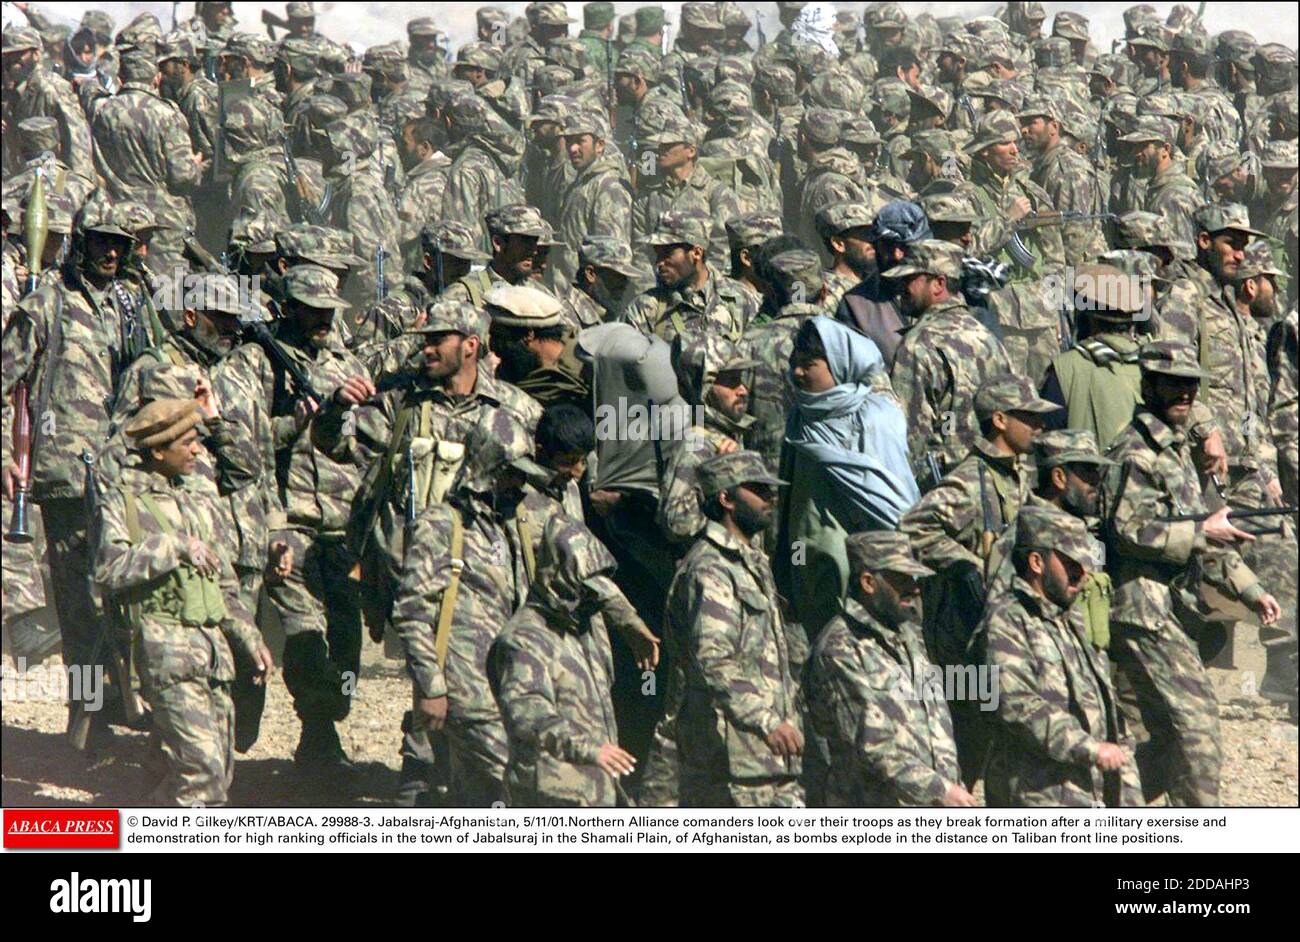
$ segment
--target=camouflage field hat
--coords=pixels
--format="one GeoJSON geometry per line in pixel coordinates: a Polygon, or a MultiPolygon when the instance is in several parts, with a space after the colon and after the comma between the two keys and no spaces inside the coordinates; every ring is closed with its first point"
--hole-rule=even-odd
{"type": "Polygon", "coordinates": [[[274,254],[276,250],[274,222],[265,215],[255,216],[241,216],[232,223],[230,239],[230,244],[241,249],[246,253],[259,254],[274,254]]]}
{"type": "Polygon", "coordinates": [[[414,18],[408,21],[407,30],[409,37],[422,36],[428,36],[437,37],[445,35],[442,30],[438,29],[432,17],[425,16],[414,18]]]}
{"type": "Polygon", "coordinates": [[[194,60],[198,54],[195,46],[193,34],[180,30],[167,33],[157,45],[157,60],[160,65],[166,61],[177,60],[194,60]]]}
{"type": "Polygon", "coordinates": [[[1068,11],[1062,11],[1057,13],[1053,21],[1052,35],[1069,40],[1089,41],[1089,20],[1079,13],[1068,11]]]}
{"type": "Polygon", "coordinates": [[[305,0],[292,0],[286,4],[286,18],[293,19],[313,19],[317,16],[313,3],[305,0]]]}
{"type": "Polygon", "coordinates": [[[1278,268],[1273,255],[1272,248],[1267,239],[1259,239],[1251,242],[1245,249],[1243,262],[1239,266],[1234,280],[1238,282],[1266,275],[1277,277],[1283,276],[1284,272],[1278,268]]]}
{"type": "Polygon", "coordinates": [[[1298,159],[1297,142],[1293,140],[1289,141],[1279,140],[1270,140],[1265,144],[1261,156],[1261,166],[1265,168],[1296,170],[1300,163],[1298,159]]]}
{"type": "Polygon", "coordinates": [[[487,316],[484,312],[466,303],[448,300],[439,300],[429,305],[426,310],[426,320],[422,325],[405,331],[405,335],[426,335],[455,332],[467,337],[474,336],[486,339],[489,332],[487,316]]]}
{"type": "Polygon", "coordinates": [[[1201,367],[1197,349],[1189,343],[1165,340],[1149,342],[1140,348],[1138,358],[1139,367],[1145,372],[1156,373],[1178,377],[1202,380],[1208,379],[1212,375],[1201,367]]]}
{"type": "Polygon", "coordinates": [[[444,114],[455,128],[468,132],[482,131],[487,125],[487,106],[482,98],[476,94],[455,94],[444,107],[444,114]]]}
{"type": "Polygon", "coordinates": [[[988,112],[980,118],[972,138],[963,148],[966,153],[975,155],[992,146],[1009,143],[1018,143],[1021,136],[1019,124],[1014,115],[1003,111],[988,112]]]}
{"type": "Polygon", "coordinates": [[[889,77],[876,81],[873,91],[873,98],[882,114],[904,118],[910,113],[911,101],[908,92],[909,86],[896,78],[889,77]]]}
{"type": "Polygon", "coordinates": [[[583,7],[583,24],[585,29],[594,30],[602,30],[615,19],[615,9],[612,3],[600,0],[596,2],[586,3],[583,7]]]}
{"type": "Polygon", "coordinates": [[[175,441],[205,419],[197,401],[192,399],[155,399],[139,410],[124,426],[123,431],[130,440],[133,448],[144,449],[167,445],[175,441]]]}
{"type": "Polygon", "coordinates": [[[1132,69],[1132,62],[1124,56],[1116,54],[1107,53],[1099,55],[1089,70],[1090,75],[1102,76],[1118,85],[1127,85],[1132,69]]]}
{"type": "Polygon", "coordinates": [[[875,213],[864,203],[852,200],[833,202],[818,210],[814,218],[814,224],[820,237],[824,240],[849,230],[858,228],[869,229],[874,219],[875,213]]]}
{"type": "Polygon", "coordinates": [[[275,61],[277,50],[276,45],[265,38],[250,32],[241,32],[233,34],[217,55],[222,56],[231,56],[245,58],[258,65],[268,65],[275,61]]]}
{"type": "Polygon", "coordinates": [[[1201,230],[1212,234],[1227,230],[1239,231],[1252,236],[1264,236],[1263,232],[1250,227],[1248,210],[1244,205],[1237,203],[1206,203],[1193,212],[1193,223],[1201,230]]]}
{"type": "Polygon", "coordinates": [[[1061,121],[1061,108],[1051,95],[1040,93],[1027,97],[1016,115],[1017,119],[1024,121],[1037,117],[1061,121]]]}
{"type": "Polygon", "coordinates": [[[728,237],[729,245],[734,248],[744,248],[753,247],[783,234],[784,228],[780,214],[766,211],[761,211],[746,214],[727,220],[724,226],[728,237]]]}
{"type": "Polygon", "coordinates": [[[596,140],[607,140],[611,137],[608,121],[604,114],[593,109],[585,108],[575,108],[564,119],[562,134],[567,137],[589,134],[596,140]]]}
{"type": "Polygon", "coordinates": [[[843,113],[841,120],[861,108],[866,96],[866,87],[846,69],[833,68],[814,77],[805,90],[805,101],[808,106],[826,108],[843,113]]]}
{"type": "Polygon", "coordinates": [[[750,370],[760,362],[752,356],[748,346],[718,335],[690,332],[677,335],[673,342],[671,359],[681,397],[691,404],[702,404],[706,390],[716,383],[718,376],[725,372],[750,370]]]}
{"type": "Polygon", "coordinates": [[[681,143],[696,146],[699,140],[699,133],[695,125],[679,111],[667,111],[663,115],[658,127],[640,137],[643,143],[659,146],[681,143]]]}
{"type": "Polygon", "coordinates": [[[909,103],[909,114],[919,118],[937,116],[945,119],[952,110],[953,103],[952,96],[945,90],[936,86],[919,90],[908,87],[909,103]]]}
{"type": "Polygon", "coordinates": [[[222,314],[243,319],[248,319],[253,312],[242,296],[239,281],[235,276],[215,273],[201,273],[192,277],[185,287],[184,302],[186,307],[191,307],[198,311],[222,314]]]}
{"type": "Polygon", "coordinates": [[[481,68],[488,72],[495,73],[501,68],[501,53],[498,47],[488,42],[477,41],[464,44],[457,51],[453,68],[464,65],[481,68]]]}
{"type": "Polygon", "coordinates": [[[659,72],[659,64],[657,58],[647,49],[633,46],[625,49],[620,53],[614,69],[616,74],[621,73],[634,75],[648,81],[652,81],[659,72]]]}
{"type": "Polygon", "coordinates": [[[1034,442],[1035,463],[1040,469],[1072,464],[1090,464],[1098,466],[1113,466],[1117,463],[1101,455],[1095,434],[1091,430],[1077,429],[1062,429],[1042,431],[1034,442]]]}
{"type": "Polygon", "coordinates": [[[697,486],[703,495],[707,499],[735,486],[751,484],[763,484],[771,486],[783,486],[789,484],[771,473],[767,468],[760,454],[750,450],[738,450],[730,453],[713,456],[700,463],[696,471],[697,486]]]}
{"type": "Polygon", "coordinates": [[[158,221],[154,213],[142,203],[131,201],[119,201],[112,206],[110,211],[114,217],[119,220],[119,226],[142,242],[146,236],[168,227],[158,221]]]}
{"type": "Polygon", "coordinates": [[[567,95],[557,94],[551,94],[543,97],[527,120],[530,125],[537,122],[549,122],[558,124],[562,127],[572,111],[582,107],[576,98],[567,95]]]}
{"type": "Polygon", "coordinates": [[[930,222],[955,223],[972,223],[981,217],[978,208],[971,199],[958,192],[931,194],[920,198],[920,204],[930,222]]]}
{"type": "Polygon", "coordinates": [[[1139,115],[1132,130],[1122,135],[1118,138],[1121,142],[1130,143],[1145,143],[1152,142],[1160,144],[1171,144],[1176,136],[1176,128],[1174,122],[1167,118],[1149,114],[1139,115]]]}
{"type": "Polygon", "coordinates": [[[1018,549],[1052,550],[1071,559],[1087,572],[1101,571],[1104,567],[1104,548],[1089,532],[1083,520],[1053,506],[1032,505],[1022,507],[1017,516],[1015,544],[1018,549]]]}
{"type": "Polygon", "coordinates": [[[492,325],[525,329],[532,328],[539,329],[559,325],[562,321],[562,307],[558,299],[546,292],[526,285],[497,285],[484,294],[484,309],[491,319],[492,325]]]}
{"type": "Polygon", "coordinates": [[[339,310],[350,308],[350,304],[338,295],[339,281],[337,276],[327,268],[317,265],[305,264],[291,267],[284,274],[281,280],[281,286],[285,296],[314,308],[339,310]]]}
{"type": "Polygon", "coordinates": [[[722,32],[725,28],[715,4],[711,2],[699,2],[699,0],[690,0],[682,5],[680,11],[680,20],[683,25],[689,25],[701,31],[714,32],[722,32]]]}
{"type": "Polygon", "coordinates": [[[158,70],[155,42],[149,41],[145,43],[119,46],[119,74],[126,81],[148,81],[148,77],[158,70]]]}
{"type": "Polygon", "coordinates": [[[472,262],[485,262],[491,259],[491,254],[478,249],[478,234],[462,223],[451,221],[445,221],[437,224],[427,224],[421,231],[422,243],[427,250],[437,250],[444,254],[472,262]]]}
{"type": "Polygon", "coordinates": [[[934,571],[915,559],[908,537],[899,531],[882,530],[851,533],[846,539],[845,544],[850,572],[892,572],[922,579],[935,575],[934,571]]]}
{"type": "Polygon", "coordinates": [[[796,96],[798,79],[793,69],[787,64],[775,61],[764,61],[756,64],[754,86],[765,90],[778,101],[788,101],[796,96]]]}
{"type": "Polygon", "coordinates": [[[1231,62],[1243,71],[1254,72],[1253,56],[1259,45],[1254,36],[1248,32],[1240,30],[1227,30],[1217,36],[1215,42],[1215,57],[1222,61],[1231,62]]]}
{"type": "Polygon", "coordinates": [[[509,409],[493,409],[488,411],[470,431],[466,441],[466,460],[455,488],[485,493],[492,489],[495,477],[507,465],[523,473],[530,481],[544,482],[554,478],[554,472],[544,469],[532,459],[533,440],[526,427],[509,409]]]}
{"type": "Polygon", "coordinates": [[[827,108],[810,108],[805,111],[799,124],[799,130],[810,141],[825,146],[831,146],[839,142],[843,113],[827,108]]]}
{"type": "Polygon", "coordinates": [[[711,220],[709,216],[698,210],[679,210],[665,212],[660,218],[655,230],[643,241],[648,245],[683,245],[707,247],[710,241],[711,220]]]}
{"type": "Polygon", "coordinates": [[[636,35],[640,37],[652,35],[664,27],[666,20],[664,8],[658,6],[646,6],[635,9],[636,35]]]}
{"type": "Polygon", "coordinates": [[[905,279],[921,274],[934,276],[943,275],[954,285],[962,276],[962,263],[965,253],[961,247],[948,242],[932,239],[907,243],[905,257],[902,262],[881,273],[881,277],[893,280],[905,279]]]}
{"type": "Polygon", "coordinates": [[[1174,34],[1169,46],[1171,56],[1187,56],[1210,57],[1214,54],[1211,41],[1206,33],[1194,30],[1185,30],[1174,34]]]}
{"type": "Polygon", "coordinates": [[[978,418],[983,421],[997,412],[1023,412],[1045,414],[1057,411],[1063,407],[1041,397],[1027,378],[1009,373],[1004,373],[989,377],[979,386],[974,399],[974,407],[978,418]]]}
{"type": "Polygon", "coordinates": [[[1168,246],[1174,237],[1173,232],[1165,218],[1158,214],[1137,210],[1133,210],[1119,216],[1115,222],[1114,235],[1116,245],[1120,248],[1139,248],[1168,246]]]}
{"type": "Polygon", "coordinates": [[[1253,61],[1258,78],[1261,82],[1280,85],[1287,83],[1294,85],[1297,59],[1296,51],[1280,43],[1267,43],[1259,46],[1254,55],[1253,61]]]}
{"type": "Polygon", "coordinates": [[[351,238],[347,232],[330,227],[318,226],[303,223],[290,226],[275,232],[275,248],[277,253],[287,258],[298,258],[332,269],[341,269],[359,266],[364,262],[353,253],[351,238]]]}
{"type": "Polygon", "coordinates": [[[580,268],[587,266],[614,271],[629,278],[638,278],[644,274],[644,270],[637,266],[630,246],[622,239],[605,236],[593,236],[589,235],[579,244],[578,255],[580,268]]]}
{"type": "Polygon", "coordinates": [[[108,44],[114,34],[115,21],[107,12],[102,10],[93,9],[85,12],[79,25],[80,29],[89,29],[101,44],[108,44]]]}
{"type": "Polygon", "coordinates": [[[18,123],[17,128],[24,153],[40,154],[57,149],[59,140],[59,124],[54,118],[46,116],[33,116],[25,119],[18,123]]]}
{"type": "Polygon", "coordinates": [[[490,233],[501,235],[517,235],[542,237],[549,230],[539,210],[534,207],[523,204],[510,204],[490,211],[484,217],[485,223],[490,233]]]}
{"type": "Polygon", "coordinates": [[[525,15],[529,23],[537,25],[550,25],[565,26],[578,20],[568,16],[567,7],[564,2],[534,2],[528,4],[525,10],[525,15]]]}
{"type": "Polygon", "coordinates": [[[799,285],[803,285],[804,299],[811,302],[822,289],[824,282],[822,275],[821,260],[817,253],[801,248],[795,248],[781,252],[767,260],[764,267],[764,278],[778,284],[787,291],[799,285]]]}
{"type": "Polygon", "coordinates": [[[106,198],[92,196],[82,207],[74,223],[74,228],[81,232],[96,232],[123,237],[134,241],[134,236],[127,230],[123,228],[121,216],[115,212],[112,203],[106,198]]]}
{"type": "Polygon", "coordinates": [[[865,115],[853,115],[842,122],[841,129],[841,140],[847,144],[855,144],[864,145],[881,144],[883,140],[871,119],[865,115]]]}
{"type": "Polygon", "coordinates": [[[924,155],[941,164],[947,155],[958,153],[959,149],[956,139],[951,131],[941,128],[928,128],[914,133],[910,137],[910,145],[903,154],[904,158],[913,159],[917,156],[924,155]]]}
{"type": "Polygon", "coordinates": [[[1143,27],[1141,32],[1127,38],[1126,43],[1130,46],[1136,48],[1153,48],[1161,52],[1169,52],[1169,45],[1162,33],[1161,27],[1157,26],[1143,27]]]}

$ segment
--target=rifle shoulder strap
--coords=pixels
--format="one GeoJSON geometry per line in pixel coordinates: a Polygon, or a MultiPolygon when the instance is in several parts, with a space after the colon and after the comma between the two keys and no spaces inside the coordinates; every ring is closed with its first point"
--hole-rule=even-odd
{"type": "Polygon", "coordinates": [[[528,583],[530,587],[535,578],[536,564],[532,543],[533,526],[531,516],[525,507],[521,504],[518,509],[516,517],[516,528],[528,583]]]}
{"type": "Polygon", "coordinates": [[[459,587],[461,574],[464,568],[463,550],[464,536],[463,522],[459,508],[448,504],[451,515],[452,532],[450,549],[451,565],[451,575],[449,583],[442,595],[435,638],[435,651],[439,665],[446,669],[446,654],[453,620],[455,603],[459,587]]]}

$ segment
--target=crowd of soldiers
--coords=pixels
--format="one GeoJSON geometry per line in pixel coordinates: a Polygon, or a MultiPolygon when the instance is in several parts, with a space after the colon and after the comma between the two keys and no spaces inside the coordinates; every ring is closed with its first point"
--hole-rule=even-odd
{"type": "Polygon", "coordinates": [[[581,33],[564,2],[530,2],[521,17],[481,6],[475,39],[451,51],[436,7],[406,23],[406,38],[354,51],[304,2],[248,32],[229,3],[204,2],[168,31],[148,12],[119,29],[98,9],[67,28],[28,3],[3,33],[3,357],[6,633],[12,654],[107,670],[112,694],[102,711],[69,703],[69,741],[93,757],[113,752],[115,726],[150,731],[148,802],[223,804],[237,764],[258,738],[268,676],[279,665],[302,730],[293,761],[306,786],[349,797],[360,781],[337,732],[353,704],[367,635],[410,674],[395,791],[374,797],[403,805],[970,806],[1018,806],[1218,805],[1223,767],[1210,661],[1227,656],[1233,626],[1256,625],[1268,659],[1257,694],[1296,710],[1297,52],[1232,29],[1212,37],[1189,7],[1132,6],[1107,52],[1085,16],[1011,1],[995,16],[937,18],[885,2],[839,13],[828,3],[685,2],[672,32],[663,8],[583,4],[581,33]]]}

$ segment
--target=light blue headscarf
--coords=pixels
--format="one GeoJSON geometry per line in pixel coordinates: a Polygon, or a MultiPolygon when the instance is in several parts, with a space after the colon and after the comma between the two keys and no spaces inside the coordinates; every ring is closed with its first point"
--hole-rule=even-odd
{"type": "Polygon", "coordinates": [[[823,468],[839,494],[864,517],[864,521],[852,521],[852,530],[870,526],[894,529],[903,515],[920,497],[910,466],[905,418],[899,405],[890,397],[874,390],[871,383],[886,372],[882,355],[873,340],[823,315],[810,318],[825,347],[829,369],[836,386],[821,393],[808,393],[794,386],[794,407],[788,420],[785,441],[800,454],[823,468]]]}

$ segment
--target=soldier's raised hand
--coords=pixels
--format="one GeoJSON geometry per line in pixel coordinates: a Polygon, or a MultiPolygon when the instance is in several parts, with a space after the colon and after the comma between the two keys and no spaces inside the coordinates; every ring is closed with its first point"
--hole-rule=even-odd
{"type": "Polygon", "coordinates": [[[613,777],[631,774],[635,768],[635,759],[632,755],[613,743],[606,743],[600,747],[594,764],[613,777]]]}

